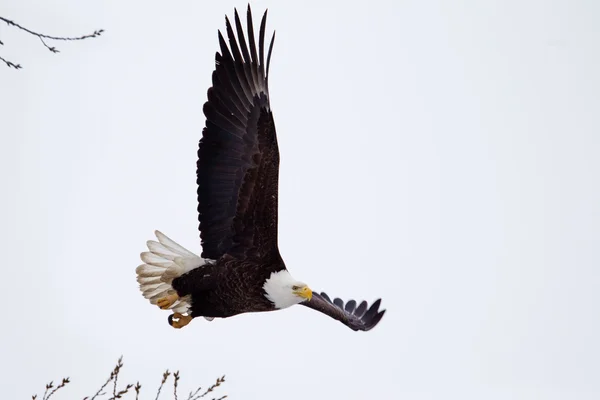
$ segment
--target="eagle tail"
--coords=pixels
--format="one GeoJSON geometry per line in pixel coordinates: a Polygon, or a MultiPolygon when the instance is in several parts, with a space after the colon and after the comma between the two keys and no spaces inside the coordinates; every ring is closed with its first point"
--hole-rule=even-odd
{"type": "MultiPolygon", "coordinates": [[[[175,242],[159,231],[155,231],[158,241],[149,240],[147,244],[149,251],[141,253],[141,258],[144,263],[136,268],[137,278],[143,296],[151,302],[151,304],[156,304],[159,299],[175,292],[171,284],[174,279],[191,270],[206,264],[210,260],[205,260],[191,252],[175,242]]],[[[183,313],[187,312],[190,305],[189,300],[184,297],[178,300],[171,305],[170,309],[176,312],[183,313]]]]}

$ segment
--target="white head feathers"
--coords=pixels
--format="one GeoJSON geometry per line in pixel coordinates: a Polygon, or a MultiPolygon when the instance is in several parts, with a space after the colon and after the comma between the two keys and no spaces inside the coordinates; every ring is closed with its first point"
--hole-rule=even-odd
{"type": "Polygon", "coordinates": [[[307,286],[307,285],[294,279],[287,270],[282,270],[277,272],[273,272],[269,278],[264,283],[263,288],[266,293],[266,297],[272,302],[273,302],[276,308],[281,309],[289,307],[293,305],[298,304],[306,300],[310,300],[312,296],[312,292],[307,286]]]}

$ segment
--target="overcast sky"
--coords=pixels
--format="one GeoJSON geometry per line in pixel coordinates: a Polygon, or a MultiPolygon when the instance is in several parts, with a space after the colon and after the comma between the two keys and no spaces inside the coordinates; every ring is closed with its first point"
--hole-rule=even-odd
{"type": "Polygon", "coordinates": [[[268,31],[277,30],[270,77],[271,100],[281,152],[279,229],[281,252],[293,276],[330,295],[371,301],[381,296],[388,312],[378,327],[362,334],[304,307],[209,322],[198,319],[179,332],[166,323],[167,314],[143,300],[134,277],[140,254],[156,228],[196,253],[200,252],[196,206],[195,161],[204,118],[202,112],[218,46],[217,33],[235,6],[245,9],[244,1],[146,1],[3,0],[0,15],[37,30],[56,35],[81,35],[103,27],[104,36],[77,43],[55,43],[62,53],[50,54],[37,39],[0,23],[0,56],[24,65],[18,72],[0,65],[0,149],[3,298],[0,376],[3,399],[28,398],[48,381],[70,376],[73,382],[58,399],[76,399],[94,393],[122,353],[126,364],[121,382],[140,380],[149,399],[164,369],[181,370],[183,392],[227,374],[223,392],[234,399],[298,400],[313,399],[598,399],[600,395],[600,74],[600,2],[580,1],[256,1],[252,3],[256,20],[269,7],[268,31]]]}

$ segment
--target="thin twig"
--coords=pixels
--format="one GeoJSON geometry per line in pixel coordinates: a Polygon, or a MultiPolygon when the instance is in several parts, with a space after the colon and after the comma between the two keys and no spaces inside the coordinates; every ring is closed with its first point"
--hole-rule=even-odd
{"type": "Polygon", "coordinates": [[[176,371],[174,374],[174,400],[178,400],[177,390],[178,386],[178,382],[180,378],[179,371],[176,371]]]}
{"type": "Polygon", "coordinates": [[[43,45],[47,48],[52,52],[54,53],[58,53],[60,51],[55,48],[56,47],[51,47],[44,41],[42,37],[39,37],[39,38],[43,45]]]}
{"type": "Polygon", "coordinates": [[[201,389],[201,387],[198,387],[195,392],[191,392],[191,390],[187,400],[192,400],[198,393],[201,389]]]}
{"type": "Polygon", "coordinates": [[[46,386],[44,394],[42,398],[44,400],[46,400],[49,389],[53,388],[53,381],[50,381],[46,386]]]}
{"type": "MultiPolygon", "coordinates": [[[[118,360],[117,364],[111,373],[109,377],[96,393],[96,394],[89,399],[89,400],[93,400],[97,398],[97,397],[102,395],[105,393],[102,392],[107,385],[117,376],[119,372],[121,367],[123,366],[122,361],[122,355],[118,360]]],[[[86,397],[84,400],[88,399],[86,397]]]]}
{"type": "MultiPolygon", "coordinates": [[[[117,371],[114,378],[113,383],[114,383],[113,388],[113,398],[116,397],[117,388],[118,378],[118,373],[119,371],[115,369],[117,371]]],[[[120,368],[119,369],[120,371],[120,368]]]]}
{"type": "Polygon", "coordinates": [[[54,393],[65,386],[66,386],[66,384],[70,383],[70,381],[68,377],[67,378],[63,378],[62,382],[48,394],[48,396],[43,399],[46,400],[47,400],[51,398],[54,393]]]}
{"type": "Polygon", "coordinates": [[[134,388],[134,389],[136,393],[136,400],[139,400],[139,395],[141,387],[140,382],[139,384],[139,380],[134,388]]]}
{"type": "Polygon", "coordinates": [[[167,370],[163,373],[163,377],[160,385],[157,392],[155,400],[158,400],[159,397],[161,392],[162,388],[167,380],[171,373],[167,370]]]}
{"type": "Polygon", "coordinates": [[[112,397],[107,400],[114,400],[122,398],[133,386],[132,384],[128,384],[125,388],[116,393],[113,397],[112,397]]]}
{"type": "Polygon", "coordinates": [[[15,69],[20,69],[23,67],[19,64],[16,64],[1,57],[0,56],[0,60],[4,62],[8,67],[11,67],[15,69]]]}
{"type": "Polygon", "coordinates": [[[219,378],[218,377],[215,383],[211,386],[201,395],[193,398],[192,400],[197,400],[204,397],[210,393],[215,389],[220,386],[224,381],[225,383],[225,376],[223,376],[219,378]]]}

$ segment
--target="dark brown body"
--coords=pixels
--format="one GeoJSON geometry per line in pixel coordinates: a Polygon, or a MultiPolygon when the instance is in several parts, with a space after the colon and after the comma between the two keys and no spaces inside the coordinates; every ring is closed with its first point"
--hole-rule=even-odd
{"type": "Polygon", "coordinates": [[[191,317],[201,316],[226,318],[241,313],[271,311],[275,310],[273,303],[265,297],[265,292],[263,287],[265,280],[269,278],[272,272],[285,269],[284,262],[265,264],[248,260],[241,261],[226,255],[216,263],[199,267],[173,280],[172,285],[180,297],[191,295],[191,317]]]}

